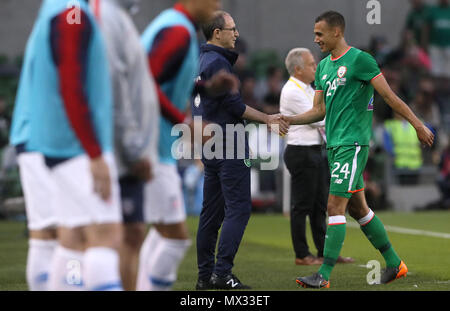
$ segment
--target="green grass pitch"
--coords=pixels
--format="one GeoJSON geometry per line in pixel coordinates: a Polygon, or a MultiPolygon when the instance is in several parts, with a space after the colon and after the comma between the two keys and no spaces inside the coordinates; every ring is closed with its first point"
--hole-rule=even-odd
{"type": "MultiPolygon", "coordinates": [[[[428,212],[408,213],[378,212],[377,214],[388,228],[392,226],[416,230],[416,234],[393,232],[388,232],[391,242],[398,253],[408,266],[409,272],[407,277],[386,285],[369,285],[365,279],[370,270],[365,265],[371,260],[378,260],[384,266],[383,258],[369,243],[353,219],[348,217],[347,233],[341,255],[355,257],[355,264],[337,264],[330,278],[331,288],[325,290],[383,290],[420,291],[450,290],[450,212],[428,212]],[[442,238],[420,234],[419,230],[446,233],[442,238]]],[[[305,291],[296,285],[294,278],[315,273],[319,266],[295,266],[289,227],[289,219],[281,215],[267,214],[252,214],[238,253],[235,259],[234,273],[245,283],[251,285],[254,290],[297,291],[305,291]]],[[[27,290],[25,279],[25,269],[27,246],[24,223],[16,222],[0,222],[0,290],[27,290]]],[[[198,221],[197,217],[188,217],[188,223],[193,243],[179,269],[178,280],[173,290],[189,291],[194,289],[197,277],[195,242],[195,233],[198,221]]],[[[316,252],[309,231],[308,239],[311,252],[316,252]]]]}

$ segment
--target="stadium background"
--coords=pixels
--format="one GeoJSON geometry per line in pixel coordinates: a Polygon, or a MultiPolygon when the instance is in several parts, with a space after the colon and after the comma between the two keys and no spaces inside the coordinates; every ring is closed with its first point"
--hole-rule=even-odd
{"type": "MultiPolygon", "coordinates": [[[[407,13],[410,7],[409,0],[381,1],[381,25],[368,25],[366,21],[367,11],[366,7],[368,0],[340,0],[336,1],[318,0],[222,0],[223,8],[230,13],[235,19],[241,35],[248,43],[250,52],[262,49],[274,49],[283,55],[291,48],[298,45],[310,48],[314,48],[312,27],[315,16],[327,9],[339,10],[346,18],[347,24],[346,36],[353,45],[360,46],[367,45],[370,37],[375,34],[384,34],[390,43],[394,45],[398,43],[407,13]]],[[[30,31],[40,4],[40,0],[2,0],[0,4],[0,18],[1,22],[0,35],[2,42],[0,49],[0,54],[6,54],[13,57],[21,54],[30,31]]],[[[172,4],[175,0],[141,0],[141,10],[135,17],[136,24],[141,31],[146,27],[151,19],[155,17],[158,13],[172,4]]]]}
{"type": "MultiPolygon", "coordinates": [[[[407,17],[411,9],[411,0],[379,0],[381,7],[381,24],[369,24],[366,20],[371,8],[366,7],[368,0],[341,0],[337,1],[315,0],[223,0],[223,8],[233,16],[237,24],[241,38],[238,48],[242,55],[237,71],[241,80],[243,96],[247,104],[267,112],[275,112],[277,108],[277,93],[288,77],[283,62],[288,51],[294,47],[309,47],[319,60],[323,56],[313,42],[313,19],[323,11],[333,9],[342,13],[347,18],[346,39],[350,45],[366,50],[373,54],[381,66],[390,85],[413,110],[437,131],[437,142],[431,150],[422,150],[423,165],[417,170],[406,173],[406,178],[399,178],[406,172],[396,170],[391,157],[383,142],[384,122],[392,117],[391,112],[379,97],[375,99],[374,137],[371,148],[371,153],[366,172],[366,183],[371,207],[375,210],[404,211],[444,210],[441,219],[448,219],[449,201],[449,191],[439,187],[449,180],[449,169],[442,166],[450,156],[448,138],[450,131],[450,81],[431,76],[425,65],[412,61],[408,51],[417,49],[418,45],[404,45],[404,33],[407,17]],[[421,106],[416,103],[418,95],[423,92],[432,92],[427,102],[421,106]]],[[[15,93],[20,72],[21,58],[41,0],[0,0],[0,146],[1,150],[0,173],[0,218],[24,222],[23,202],[14,154],[8,147],[8,134],[15,93]]],[[[287,179],[282,162],[276,172],[260,171],[254,165],[252,192],[255,212],[286,212],[288,192],[282,182],[287,179]]],[[[195,216],[200,210],[201,168],[191,161],[181,161],[180,172],[184,178],[188,213],[195,216]]],[[[159,12],[173,4],[174,0],[142,0],[141,11],[133,18],[141,31],[159,12]]],[[[14,232],[9,222],[1,233],[14,232]]],[[[438,4],[438,0],[428,0],[422,2],[432,5],[438,4]]],[[[436,231],[450,232],[441,224],[436,231]]],[[[429,223],[426,229],[433,229],[433,224],[429,223]]],[[[195,217],[189,223],[196,224],[195,217]]]]}

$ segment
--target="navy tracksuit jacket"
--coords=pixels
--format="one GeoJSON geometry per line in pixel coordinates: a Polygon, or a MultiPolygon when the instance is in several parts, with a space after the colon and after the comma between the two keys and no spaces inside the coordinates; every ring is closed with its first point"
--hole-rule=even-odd
{"type": "MultiPolygon", "coordinates": [[[[205,169],[205,175],[203,195],[203,207],[200,217],[197,235],[197,255],[199,274],[199,279],[208,280],[213,272],[223,277],[231,273],[233,262],[241,241],[251,212],[250,177],[250,168],[245,159],[249,159],[248,140],[245,136],[245,142],[241,141],[234,135],[234,144],[226,144],[225,124],[245,124],[242,117],[246,107],[239,94],[225,94],[216,98],[208,98],[203,95],[194,94],[191,107],[193,116],[202,116],[204,120],[218,124],[223,128],[224,132],[223,158],[202,159],[205,169]],[[226,151],[231,145],[235,148],[234,158],[225,158],[226,151]],[[237,149],[239,142],[245,149],[245,157],[238,158],[237,149]],[[215,253],[219,230],[222,225],[218,246],[217,261],[215,261],[215,253]]],[[[237,60],[238,54],[232,51],[210,44],[203,44],[200,49],[200,79],[206,81],[222,69],[233,72],[232,67],[237,60]]]]}

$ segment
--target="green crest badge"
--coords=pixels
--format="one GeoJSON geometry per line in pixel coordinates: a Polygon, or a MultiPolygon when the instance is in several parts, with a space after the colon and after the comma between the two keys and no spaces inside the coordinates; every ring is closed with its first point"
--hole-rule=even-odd
{"type": "Polygon", "coordinates": [[[251,166],[251,160],[249,159],[244,159],[244,163],[246,166],[250,168],[251,166]]]}

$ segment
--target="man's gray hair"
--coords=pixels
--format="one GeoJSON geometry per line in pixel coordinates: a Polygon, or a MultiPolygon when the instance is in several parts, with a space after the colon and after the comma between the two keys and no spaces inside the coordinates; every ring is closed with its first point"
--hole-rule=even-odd
{"type": "Polygon", "coordinates": [[[285,65],[288,72],[291,76],[295,73],[295,67],[298,66],[301,68],[305,67],[304,66],[303,55],[306,53],[311,53],[309,49],[305,48],[295,48],[291,50],[290,50],[285,60],[285,65]]]}

